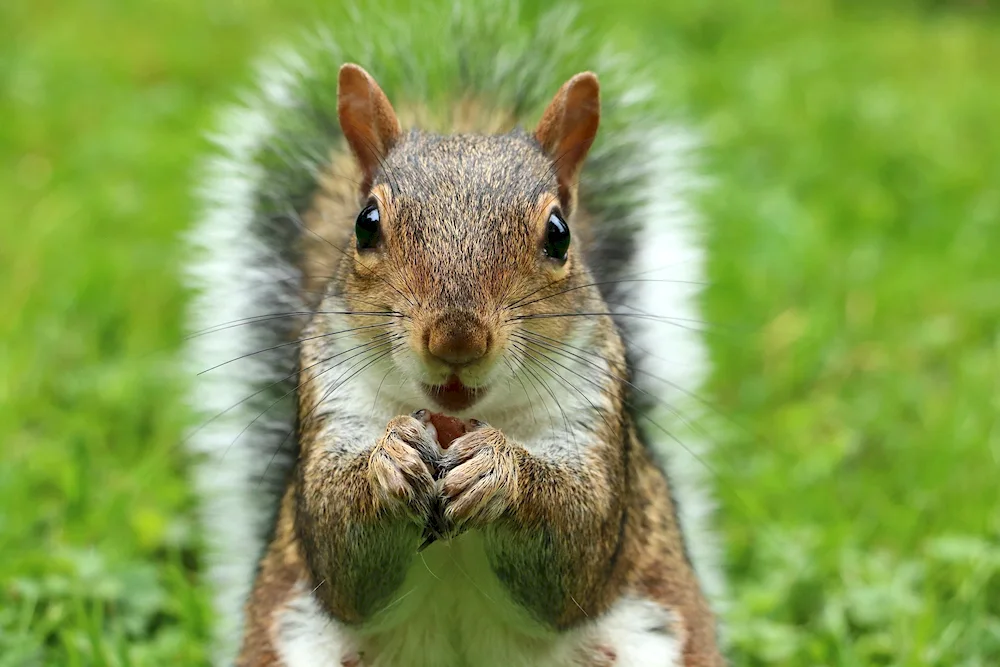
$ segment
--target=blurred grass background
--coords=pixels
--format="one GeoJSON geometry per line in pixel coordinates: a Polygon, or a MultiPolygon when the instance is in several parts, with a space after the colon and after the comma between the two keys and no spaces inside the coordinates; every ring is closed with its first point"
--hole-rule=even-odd
{"type": "MultiPolygon", "coordinates": [[[[1000,665],[1000,84],[1000,20],[989,2],[902,2],[630,0],[584,4],[583,19],[656,61],[662,102],[691,113],[708,140],[706,166],[716,185],[702,203],[709,231],[711,280],[706,319],[727,325],[710,336],[716,371],[707,395],[733,424],[714,458],[734,601],[730,617],[735,665],[1000,665]]],[[[210,617],[198,577],[198,541],[178,443],[186,418],[180,400],[184,380],[174,365],[185,298],[176,274],[181,251],[175,235],[192,221],[191,173],[213,110],[249,78],[249,60],[317,15],[317,3],[303,0],[8,0],[0,4],[0,566],[0,666],[202,664],[210,617]]]]}

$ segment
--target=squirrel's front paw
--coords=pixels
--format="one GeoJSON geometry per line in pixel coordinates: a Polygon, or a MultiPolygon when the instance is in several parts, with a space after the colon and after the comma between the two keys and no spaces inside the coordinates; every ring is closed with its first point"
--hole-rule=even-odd
{"type": "Polygon", "coordinates": [[[368,477],[379,508],[408,515],[422,525],[429,515],[435,494],[434,469],[439,450],[432,434],[426,427],[427,422],[426,415],[419,412],[412,416],[398,416],[390,421],[384,435],[371,452],[368,463],[368,477]]]}
{"type": "Polygon", "coordinates": [[[444,521],[450,534],[454,535],[468,528],[484,526],[496,520],[516,501],[519,491],[517,445],[510,444],[502,432],[483,423],[473,421],[473,430],[455,440],[446,451],[439,464],[439,485],[444,521]]]}

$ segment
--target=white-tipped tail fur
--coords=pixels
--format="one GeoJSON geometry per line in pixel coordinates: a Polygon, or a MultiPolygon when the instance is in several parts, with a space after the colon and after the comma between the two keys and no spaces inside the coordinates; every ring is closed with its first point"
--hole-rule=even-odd
{"type": "Polygon", "coordinates": [[[266,413],[250,399],[263,386],[278,379],[273,368],[253,355],[212,370],[207,370],[260,350],[262,345],[247,322],[273,313],[276,303],[284,303],[289,311],[301,309],[301,305],[287,302],[287,285],[298,285],[298,269],[286,263],[251,232],[255,199],[262,177],[254,162],[255,151],[269,139],[273,131],[268,111],[288,105],[295,62],[291,61],[284,66],[261,69],[260,85],[261,97],[227,111],[220,125],[226,132],[214,138],[219,154],[206,165],[199,188],[203,211],[188,240],[196,256],[187,269],[187,279],[196,292],[192,299],[187,364],[192,378],[191,403],[199,418],[185,441],[196,458],[193,477],[200,499],[207,554],[207,577],[213,593],[216,630],[215,665],[232,665],[241,637],[245,602],[250,591],[267,526],[275,509],[262,504],[257,482],[270,462],[253,440],[270,429],[287,429],[291,419],[286,415],[266,413]]]}
{"type": "Polygon", "coordinates": [[[655,450],[665,461],[690,557],[707,596],[717,609],[724,602],[725,588],[720,552],[712,525],[714,502],[710,486],[709,439],[709,420],[704,419],[705,403],[699,396],[707,375],[709,359],[702,332],[699,298],[704,279],[703,231],[691,200],[702,184],[694,163],[698,144],[693,134],[683,129],[662,129],[649,143],[653,159],[647,189],[643,231],[638,235],[639,245],[635,265],[636,289],[631,291],[627,311],[646,316],[636,317],[633,342],[640,355],[634,383],[659,401],[653,418],[666,428],[650,428],[648,423],[640,423],[655,450]]]}

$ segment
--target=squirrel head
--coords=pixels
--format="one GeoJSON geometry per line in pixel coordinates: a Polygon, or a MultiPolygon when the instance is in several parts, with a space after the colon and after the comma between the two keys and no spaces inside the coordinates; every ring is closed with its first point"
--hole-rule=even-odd
{"type": "Polygon", "coordinates": [[[576,287],[591,282],[572,235],[579,173],[598,130],[600,109],[598,77],[588,71],[572,77],[556,93],[533,133],[518,129],[502,135],[439,135],[416,131],[404,132],[388,99],[369,73],[350,63],[339,70],[338,111],[342,131],[361,173],[359,206],[350,261],[343,288],[346,298],[404,315],[398,322],[407,343],[391,356],[403,377],[413,378],[438,405],[451,412],[463,412],[524,359],[518,353],[517,330],[527,327],[559,341],[568,338],[580,318],[533,318],[529,317],[568,311],[590,292],[576,287]]]}

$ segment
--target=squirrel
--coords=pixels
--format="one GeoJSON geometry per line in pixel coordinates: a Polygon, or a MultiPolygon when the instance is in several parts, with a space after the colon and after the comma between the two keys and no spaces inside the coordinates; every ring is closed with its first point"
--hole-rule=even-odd
{"type": "Polygon", "coordinates": [[[263,69],[258,94],[225,114],[218,154],[209,161],[201,189],[206,215],[192,231],[190,364],[198,371],[191,402],[209,418],[190,434],[219,628],[216,664],[243,667],[352,666],[717,666],[725,664],[713,605],[721,596],[716,554],[707,535],[705,498],[691,452],[650,429],[663,396],[680,402],[673,385],[695,387],[702,377],[705,352],[697,333],[657,315],[695,315],[701,252],[682,191],[693,178],[684,167],[685,133],[660,120],[630,62],[587,53],[564,7],[540,17],[532,30],[519,28],[512,4],[499,9],[456,7],[446,28],[448,51],[433,37],[390,27],[375,36],[366,26],[339,27],[357,46],[323,38],[263,69]],[[438,415],[462,425],[454,442],[439,441],[438,415]],[[670,268],[684,280],[659,280],[656,272],[670,268]]]}

